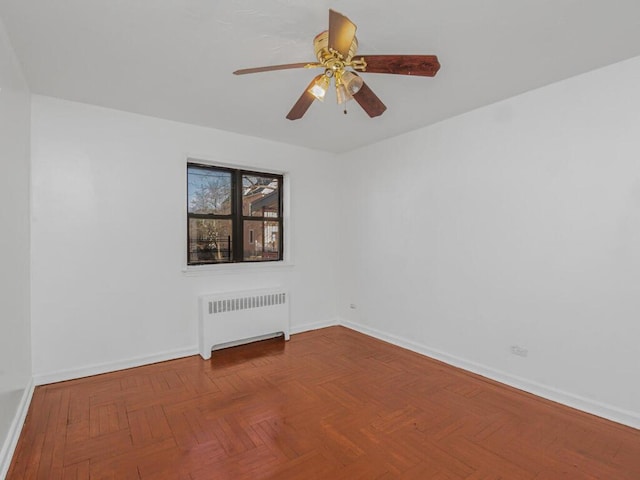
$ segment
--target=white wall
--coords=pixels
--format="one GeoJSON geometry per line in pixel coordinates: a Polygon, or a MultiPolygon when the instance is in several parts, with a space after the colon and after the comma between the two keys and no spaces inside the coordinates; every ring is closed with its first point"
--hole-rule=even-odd
{"type": "Polygon", "coordinates": [[[3,26],[0,20],[0,479],[3,475],[10,451],[11,437],[15,433],[20,404],[31,379],[31,363],[29,309],[29,119],[30,112],[29,91],[3,26]]]}
{"type": "Polygon", "coordinates": [[[640,145],[640,57],[593,72],[343,155],[339,162],[346,167],[342,237],[346,245],[341,263],[340,314],[350,325],[544,395],[640,427],[640,145]],[[510,354],[512,344],[529,350],[526,359],[510,354]]]}
{"type": "Polygon", "coordinates": [[[332,192],[334,158],[317,152],[210,129],[192,126],[35,95],[32,104],[32,207],[33,369],[38,383],[197,352],[197,296],[214,291],[281,285],[291,290],[292,329],[297,331],[336,321],[336,250],[335,227],[336,197],[332,192]],[[291,179],[289,237],[293,266],[251,265],[223,265],[202,274],[185,274],[186,226],[186,160],[189,155],[206,160],[286,172],[291,179]]]}

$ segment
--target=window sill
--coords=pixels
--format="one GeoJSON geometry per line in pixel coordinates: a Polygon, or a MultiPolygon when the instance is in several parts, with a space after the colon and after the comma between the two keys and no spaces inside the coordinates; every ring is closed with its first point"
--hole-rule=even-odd
{"type": "Polygon", "coordinates": [[[238,274],[288,270],[293,268],[295,264],[284,261],[258,262],[236,263],[225,263],[205,265],[186,266],[182,270],[183,276],[205,276],[221,274],[238,274]]]}

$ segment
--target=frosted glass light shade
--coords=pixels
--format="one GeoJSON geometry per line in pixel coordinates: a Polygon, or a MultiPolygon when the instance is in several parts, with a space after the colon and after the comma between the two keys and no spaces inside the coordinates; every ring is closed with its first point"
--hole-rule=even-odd
{"type": "Polygon", "coordinates": [[[326,75],[322,75],[321,77],[315,80],[313,84],[308,90],[317,100],[323,101],[327,91],[330,85],[330,80],[326,75]]]}
{"type": "Polygon", "coordinates": [[[341,78],[342,82],[346,88],[347,91],[351,96],[357,93],[362,87],[364,83],[361,77],[349,71],[342,72],[341,78]]]}

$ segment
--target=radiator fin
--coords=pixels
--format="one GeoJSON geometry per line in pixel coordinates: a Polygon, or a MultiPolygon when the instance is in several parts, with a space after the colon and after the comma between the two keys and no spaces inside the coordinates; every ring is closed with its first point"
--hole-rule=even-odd
{"type": "Polygon", "coordinates": [[[272,293],[272,294],[238,297],[238,298],[209,301],[208,304],[208,310],[211,315],[243,310],[268,307],[285,304],[286,302],[286,293],[272,293]]]}

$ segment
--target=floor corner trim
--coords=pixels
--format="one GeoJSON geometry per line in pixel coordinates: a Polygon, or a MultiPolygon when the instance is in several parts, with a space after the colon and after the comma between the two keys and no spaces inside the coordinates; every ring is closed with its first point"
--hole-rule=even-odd
{"type": "Polygon", "coordinates": [[[102,374],[133,368],[141,366],[185,357],[198,354],[198,350],[197,345],[191,347],[161,352],[149,355],[131,358],[124,360],[90,365],[83,367],[43,373],[34,375],[34,381],[37,386],[102,374]]]}
{"type": "Polygon", "coordinates": [[[32,376],[23,393],[14,418],[10,426],[8,434],[0,451],[0,480],[4,480],[8,472],[20,436],[22,431],[33,395],[35,387],[35,382],[32,376]]]}

